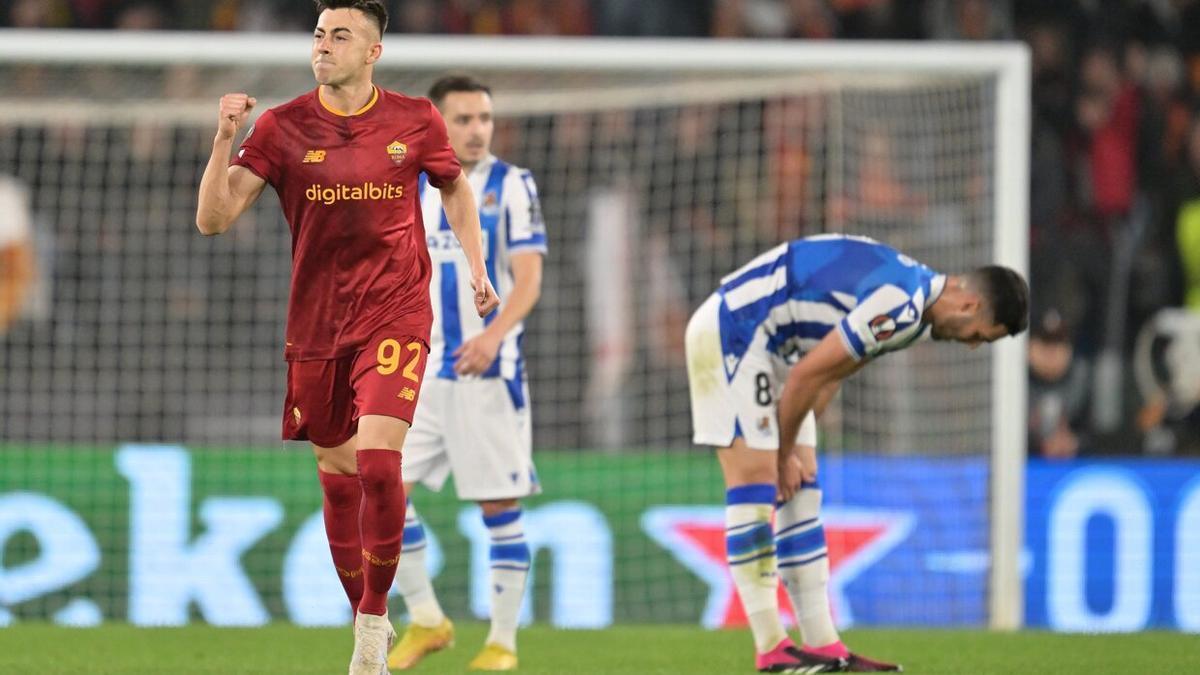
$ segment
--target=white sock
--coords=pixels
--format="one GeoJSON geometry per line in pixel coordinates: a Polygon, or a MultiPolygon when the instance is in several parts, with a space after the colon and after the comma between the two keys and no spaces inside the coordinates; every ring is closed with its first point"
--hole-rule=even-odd
{"type": "Polygon", "coordinates": [[[811,647],[824,647],[841,641],[832,617],[828,597],[829,564],[825,536],[819,513],[823,493],[816,483],[805,483],[789,502],[779,507],[776,514],[776,547],[779,563],[779,571],[794,608],[804,645],[811,647]]]}
{"type": "Polygon", "coordinates": [[[770,522],[775,491],[775,485],[763,483],[740,486],[727,490],[726,523],[726,550],[728,564],[753,635],[756,649],[759,653],[768,653],[788,637],[779,619],[777,591],[779,581],[770,522]]]}
{"type": "Polygon", "coordinates": [[[524,536],[521,509],[517,507],[491,516],[483,516],[484,523],[488,530],[490,539],[491,585],[491,626],[486,642],[499,645],[511,651],[516,652],[516,635],[524,592],[531,562],[531,553],[524,536]]]}
{"type": "Polygon", "coordinates": [[[412,623],[424,627],[437,627],[446,619],[438,601],[426,568],[426,552],[427,542],[423,525],[411,501],[408,501],[400,557],[396,573],[396,584],[404,599],[409,612],[412,623]]]}

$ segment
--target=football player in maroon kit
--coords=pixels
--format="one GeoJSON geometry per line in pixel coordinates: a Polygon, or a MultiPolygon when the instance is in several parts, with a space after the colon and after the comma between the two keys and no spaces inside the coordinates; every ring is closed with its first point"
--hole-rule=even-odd
{"type": "Polygon", "coordinates": [[[432,314],[429,296],[431,266],[418,198],[418,176],[423,171],[442,195],[446,216],[469,261],[476,310],[483,317],[499,304],[486,272],[479,219],[471,188],[450,145],[444,120],[430,101],[384,90],[372,84],[373,65],[380,59],[388,15],[381,0],[318,0],[319,16],[312,43],[312,66],[318,88],[261,114],[230,163],[234,136],[257,102],[243,92],[222,96],[212,154],[201,179],[196,223],[206,236],[224,232],[258,197],[268,182],[276,191],[292,234],[293,268],[284,353],[289,366],[282,437],[312,442],[324,497],[324,519],[334,565],[356,614],[351,675],[386,672],[386,654],[393,636],[385,605],[399,559],[406,501],[400,471],[401,450],[416,406],[428,352],[432,314]]]}

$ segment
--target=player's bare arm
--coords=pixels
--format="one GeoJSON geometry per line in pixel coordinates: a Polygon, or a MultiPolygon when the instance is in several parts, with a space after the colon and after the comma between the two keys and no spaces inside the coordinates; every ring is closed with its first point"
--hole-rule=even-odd
{"type": "MultiPolygon", "coordinates": [[[[855,360],[847,349],[837,331],[832,330],[792,368],[781,392],[778,411],[779,419],[779,438],[784,439],[795,439],[806,415],[817,406],[824,392],[830,391],[826,404],[840,382],[863,366],[868,360],[855,360]]],[[[798,457],[793,459],[795,446],[782,446],[777,457],[779,465],[779,499],[786,501],[791,499],[800,484],[802,463],[798,457]]],[[[815,478],[815,458],[813,458],[812,473],[815,478]]]]}
{"type": "MultiPolygon", "coordinates": [[[[816,481],[818,470],[818,464],[815,445],[796,444],[789,456],[780,457],[779,475],[782,480],[785,476],[792,484],[816,481]]],[[[840,387],[840,380],[826,385],[821,389],[813,409],[814,415],[820,418],[840,387]]]]}
{"type": "Polygon", "coordinates": [[[218,127],[213,144],[213,149],[201,180],[197,207],[196,224],[201,234],[212,235],[223,233],[257,199],[265,186],[265,181],[251,171],[241,166],[227,166],[237,131],[245,124],[257,101],[243,92],[222,96],[219,104],[218,127]]]}
{"type": "Polygon", "coordinates": [[[818,419],[821,417],[831,401],[836,395],[840,387],[841,380],[830,383],[823,387],[813,408],[814,413],[818,419]]]}
{"type": "Polygon", "coordinates": [[[543,255],[539,252],[522,252],[511,255],[511,264],[513,275],[513,289],[495,318],[480,334],[462,344],[453,354],[456,359],[454,370],[460,375],[476,375],[484,373],[495,360],[501,343],[510,330],[525,319],[532,310],[540,296],[543,262],[543,255]]]}
{"type": "Polygon", "coordinates": [[[482,233],[475,201],[469,181],[461,171],[454,181],[440,188],[444,211],[448,221],[466,256],[471,271],[472,287],[475,293],[475,305],[479,316],[483,317],[492,312],[499,304],[499,298],[487,276],[483,252],[482,233]]]}

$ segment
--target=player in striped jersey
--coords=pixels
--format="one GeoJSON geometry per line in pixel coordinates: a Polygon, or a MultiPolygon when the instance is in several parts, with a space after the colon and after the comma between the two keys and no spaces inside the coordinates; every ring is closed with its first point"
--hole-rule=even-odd
{"type": "MultiPolygon", "coordinates": [[[[501,299],[500,310],[483,319],[473,309],[468,263],[446,219],[438,190],[421,185],[421,207],[428,224],[428,248],[434,264],[430,290],[434,314],[427,378],[405,450],[404,476],[408,495],[414,481],[438,491],[453,471],[458,498],[479,502],[491,540],[491,628],[484,648],[468,667],[481,670],[516,669],[516,628],[530,562],[530,549],[525,541],[518,499],[541,491],[532,461],[529,404],[521,346],[524,319],[538,300],[546,239],[535,184],[530,172],[503,162],[489,152],[493,129],[491,92],[484,84],[465,76],[446,76],[435,83],[428,94],[447,122],[451,144],[475,192],[483,235],[486,267],[501,299]]],[[[413,621],[389,658],[390,668],[409,669],[427,654],[452,644],[454,627],[441,610],[425,568],[425,538],[421,520],[409,502],[397,580],[413,621]]]]}
{"type": "Polygon", "coordinates": [[[729,275],[693,315],[687,328],[686,345],[695,443],[716,447],[727,488],[727,559],[754,636],[757,668],[762,672],[898,671],[900,667],[852,654],[841,641],[829,612],[827,589],[829,568],[819,510],[822,496],[817,481],[815,413],[820,414],[842,380],[882,354],[904,348],[921,339],[954,340],[974,347],[1026,329],[1029,287],[1019,274],[1005,267],[985,266],[960,276],[944,276],[883,244],[864,237],[823,235],[780,244],[729,275]],[[804,645],[802,650],[791,642],[779,621],[776,589],[781,576],[795,608],[804,645]]]}

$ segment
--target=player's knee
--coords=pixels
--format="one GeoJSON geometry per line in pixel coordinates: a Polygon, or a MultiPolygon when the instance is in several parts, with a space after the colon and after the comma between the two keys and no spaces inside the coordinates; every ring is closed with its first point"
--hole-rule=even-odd
{"type": "Polygon", "coordinates": [[[519,502],[514,498],[509,500],[499,500],[483,501],[479,502],[484,517],[491,517],[507,511],[513,510],[519,508],[519,502]]]}
{"type": "Polygon", "coordinates": [[[778,480],[777,453],[748,449],[741,439],[736,439],[735,446],[718,450],[717,454],[728,488],[751,484],[774,483],[778,480]]]}
{"type": "Polygon", "coordinates": [[[410,424],[404,420],[384,415],[363,415],[359,420],[356,442],[359,449],[375,449],[384,448],[394,450],[402,450],[410,424]]]}
{"type": "Polygon", "coordinates": [[[357,473],[356,461],[353,449],[342,446],[330,448],[313,445],[314,454],[319,469],[326,473],[349,475],[357,473]]]}
{"type": "Polygon", "coordinates": [[[328,505],[336,511],[344,510],[354,508],[361,502],[361,487],[353,483],[351,478],[350,485],[339,485],[335,487],[329,486],[324,486],[324,497],[328,505]]]}
{"type": "Polygon", "coordinates": [[[728,487],[735,487],[743,485],[760,484],[773,484],[777,482],[778,478],[778,473],[775,467],[753,466],[739,467],[735,469],[727,475],[727,479],[728,487]]]}
{"type": "MultiPolygon", "coordinates": [[[[403,485],[398,467],[385,462],[372,462],[360,464],[358,473],[364,495],[382,495],[397,489],[403,489],[403,485]]],[[[399,457],[397,452],[397,461],[399,457]]]]}

